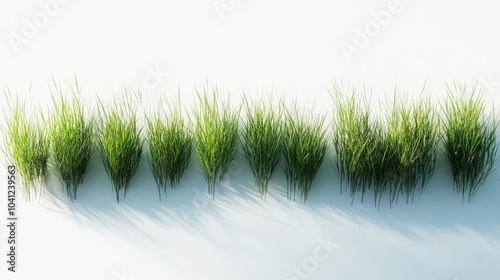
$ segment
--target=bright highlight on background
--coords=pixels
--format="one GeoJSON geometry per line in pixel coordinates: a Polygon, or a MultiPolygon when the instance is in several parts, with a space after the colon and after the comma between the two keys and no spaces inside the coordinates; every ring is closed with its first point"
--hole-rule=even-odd
{"type": "MultiPolygon", "coordinates": [[[[432,101],[446,98],[445,82],[479,82],[488,105],[500,106],[500,51],[498,5],[491,1],[379,1],[264,1],[260,0],[118,1],[41,0],[0,3],[0,86],[44,108],[51,102],[49,88],[54,80],[63,85],[77,75],[85,99],[91,104],[99,98],[109,101],[124,88],[141,90],[135,101],[139,114],[149,111],[161,95],[173,101],[181,88],[181,103],[190,109],[196,107],[195,88],[201,88],[208,81],[218,84],[222,92],[230,94],[233,105],[239,104],[244,91],[257,99],[271,92],[333,116],[333,102],[328,92],[334,80],[370,88],[369,95],[374,102],[391,100],[395,86],[401,94],[417,100],[425,83],[432,101]]],[[[5,217],[0,228],[0,251],[5,260],[0,268],[2,279],[321,279],[498,279],[500,275],[500,221],[497,214],[500,209],[499,170],[494,171],[469,204],[453,190],[449,171],[442,161],[423,194],[411,204],[373,206],[374,197],[367,196],[363,204],[341,191],[330,149],[305,203],[286,201],[286,177],[281,164],[272,179],[264,201],[253,183],[253,175],[241,156],[237,156],[224,181],[218,187],[215,201],[211,200],[197,161],[193,161],[182,178],[181,186],[159,203],[157,188],[146,161],[142,162],[130,184],[127,194],[118,204],[110,182],[98,157],[92,158],[86,179],[79,189],[77,200],[73,204],[56,178],[48,178],[48,191],[39,202],[26,203],[19,195],[17,205],[17,273],[7,271],[10,230],[5,217]]],[[[1,183],[7,187],[9,159],[5,159],[0,171],[1,183]]],[[[7,214],[7,188],[0,192],[0,210],[7,214]]],[[[2,111],[8,110],[2,93],[2,111]]]]}

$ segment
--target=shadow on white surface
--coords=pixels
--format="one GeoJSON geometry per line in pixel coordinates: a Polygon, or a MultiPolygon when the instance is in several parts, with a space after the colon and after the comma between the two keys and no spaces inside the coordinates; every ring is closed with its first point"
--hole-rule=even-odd
{"type": "MultiPolygon", "coordinates": [[[[223,183],[217,185],[215,201],[208,196],[206,184],[194,159],[182,180],[180,188],[168,191],[166,201],[159,201],[156,186],[145,160],[132,180],[126,197],[117,202],[109,180],[97,158],[94,158],[85,182],[80,188],[75,203],[70,202],[60,186],[51,179],[48,192],[36,208],[50,211],[44,218],[55,216],[63,218],[66,224],[78,227],[77,232],[89,232],[127,244],[123,250],[139,250],[146,256],[142,261],[171,262],[155,272],[154,280],[169,275],[182,275],[183,279],[201,277],[208,279],[235,277],[242,279],[295,279],[296,275],[287,273],[295,263],[300,264],[309,257],[318,238],[332,238],[339,246],[331,258],[308,275],[314,279],[326,279],[334,276],[338,279],[358,279],[366,274],[347,269],[349,262],[363,262],[363,266],[377,278],[395,279],[394,274],[403,276],[410,270],[413,276],[405,279],[472,279],[480,270],[481,280],[500,273],[496,265],[500,257],[500,220],[496,214],[500,212],[500,188],[495,180],[499,175],[498,169],[481,188],[472,202],[461,202],[461,196],[452,190],[451,178],[445,162],[441,162],[436,173],[422,195],[416,194],[413,203],[407,204],[402,200],[391,208],[386,194],[379,208],[375,207],[372,193],[367,193],[362,204],[359,196],[352,201],[346,189],[340,196],[340,187],[332,157],[327,157],[314,183],[308,200],[305,204],[286,200],[286,181],[282,168],[275,174],[265,201],[260,198],[249,169],[239,157],[223,183]],[[392,269],[380,269],[388,260],[396,266],[392,269]],[[464,265],[469,261],[475,263],[474,270],[464,265]],[[411,264],[417,262],[426,268],[421,270],[411,264]],[[188,269],[188,262],[199,268],[195,270],[188,269]],[[261,270],[252,269],[259,264],[263,266],[261,270]],[[441,263],[440,267],[431,264],[441,263]]],[[[132,260],[124,256],[120,264],[135,272],[137,279],[149,276],[132,260]]]]}

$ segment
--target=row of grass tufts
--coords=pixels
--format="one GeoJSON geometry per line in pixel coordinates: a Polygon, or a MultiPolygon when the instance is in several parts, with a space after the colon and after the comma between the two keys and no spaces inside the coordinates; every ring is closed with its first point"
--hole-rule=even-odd
{"type": "Polygon", "coordinates": [[[341,95],[340,87],[335,86],[336,113],[333,137],[333,145],[336,153],[337,169],[340,175],[341,185],[348,185],[352,199],[357,193],[361,194],[361,201],[369,188],[373,188],[375,203],[379,205],[382,195],[388,191],[391,205],[397,202],[399,197],[403,196],[407,203],[413,200],[415,190],[422,192],[435,170],[438,152],[439,136],[439,120],[429,101],[423,101],[413,104],[405,103],[401,100],[395,100],[392,112],[386,119],[385,125],[378,119],[370,119],[370,110],[368,102],[361,103],[359,95],[356,91],[352,91],[348,96],[341,95]]]}
{"type": "MultiPolygon", "coordinates": [[[[27,115],[26,106],[17,100],[11,103],[5,138],[9,156],[20,174],[23,194],[27,200],[40,194],[43,189],[50,165],[58,177],[71,201],[76,200],[78,187],[84,178],[95,149],[112,183],[118,202],[122,191],[125,198],[131,180],[140,165],[144,145],[147,149],[149,167],[155,179],[160,201],[170,185],[172,189],[178,187],[195,151],[210,194],[215,199],[216,184],[225,178],[234,160],[240,141],[243,157],[253,174],[255,186],[264,200],[270,183],[282,159],[287,183],[287,199],[305,202],[327,151],[329,141],[325,127],[326,116],[301,110],[297,104],[286,106],[282,101],[278,109],[272,106],[272,99],[244,100],[243,106],[245,115],[240,124],[240,108],[231,107],[228,99],[222,98],[217,87],[205,87],[197,92],[197,105],[190,123],[184,118],[180,102],[166,106],[160,103],[154,113],[146,117],[144,138],[140,121],[126,90],[122,102],[115,101],[110,107],[100,103],[97,117],[86,116],[77,83],[68,100],[59,86],[53,95],[54,109],[46,121],[41,110],[35,112],[38,122],[27,115]]],[[[415,102],[408,102],[396,93],[388,114],[373,114],[371,105],[365,94],[353,89],[345,90],[340,84],[334,84],[332,94],[335,106],[332,139],[337,171],[340,177],[341,191],[347,188],[352,199],[359,195],[363,201],[368,191],[373,191],[375,205],[379,206],[383,197],[388,197],[391,206],[401,200],[407,203],[412,202],[416,193],[422,193],[436,169],[440,152],[449,164],[453,178],[453,188],[465,199],[472,200],[479,188],[494,170],[497,162],[497,118],[488,109],[477,84],[467,87],[455,83],[447,86],[448,98],[442,105],[442,117],[427,97],[415,102]]]]}
{"type": "MultiPolygon", "coordinates": [[[[377,173],[383,175],[385,165],[380,165],[384,159],[384,153],[383,142],[380,136],[381,131],[378,123],[371,121],[369,109],[366,102],[361,105],[359,96],[355,91],[351,92],[349,96],[342,95],[341,89],[336,84],[334,87],[334,94],[336,109],[333,136],[333,145],[336,155],[336,160],[337,170],[340,176],[341,186],[347,185],[350,191],[350,195],[353,199],[356,194],[360,193],[363,201],[366,190],[370,189],[376,179],[380,185],[383,176],[376,175],[377,173]]],[[[375,196],[377,199],[379,186],[374,186],[375,192],[375,196]]]]}

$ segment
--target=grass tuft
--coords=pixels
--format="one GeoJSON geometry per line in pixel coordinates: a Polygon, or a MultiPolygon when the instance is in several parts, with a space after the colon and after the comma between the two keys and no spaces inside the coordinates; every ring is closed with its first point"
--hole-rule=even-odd
{"type": "Polygon", "coordinates": [[[26,201],[30,201],[33,198],[40,198],[42,192],[45,186],[45,180],[48,174],[48,161],[50,154],[50,143],[46,133],[46,129],[43,125],[44,115],[40,112],[42,124],[28,120],[26,116],[25,104],[20,104],[17,99],[11,111],[12,115],[7,122],[6,145],[8,148],[10,156],[21,178],[21,190],[26,201]]]}
{"type": "Polygon", "coordinates": [[[388,119],[388,125],[386,138],[388,143],[388,154],[393,160],[390,182],[390,201],[391,205],[398,200],[399,195],[404,195],[407,204],[413,200],[415,191],[423,192],[427,183],[436,170],[437,153],[439,142],[439,129],[440,125],[439,120],[429,100],[422,100],[415,104],[409,105],[400,99],[399,101],[395,99],[394,107],[392,113],[388,119]]]}
{"type": "Polygon", "coordinates": [[[361,104],[357,91],[352,91],[350,96],[347,97],[343,95],[342,90],[338,85],[334,84],[334,99],[336,107],[334,128],[333,129],[333,145],[336,155],[336,164],[342,186],[347,185],[349,188],[352,200],[357,193],[361,193],[362,201],[366,192],[375,183],[374,191],[376,200],[383,193],[384,179],[386,165],[380,165],[388,160],[384,157],[386,148],[381,126],[378,122],[372,122],[370,119],[370,113],[368,103],[361,104]]]}
{"type": "Polygon", "coordinates": [[[231,110],[229,102],[219,102],[219,95],[217,87],[212,88],[209,94],[209,88],[205,87],[202,92],[197,91],[199,107],[195,112],[195,121],[196,127],[195,129],[196,151],[199,157],[202,169],[203,175],[208,185],[208,190],[214,200],[215,197],[215,185],[218,178],[221,182],[233,162],[238,144],[239,110],[231,110]]]}
{"type": "Polygon", "coordinates": [[[262,198],[265,199],[269,183],[271,178],[275,172],[280,161],[282,144],[280,123],[281,119],[281,111],[275,112],[271,106],[263,102],[257,103],[245,99],[246,111],[246,121],[242,130],[243,148],[245,159],[253,174],[255,183],[262,198]]]}
{"type": "Polygon", "coordinates": [[[479,188],[493,171],[497,160],[496,158],[497,148],[496,135],[497,121],[495,117],[487,115],[484,99],[480,96],[481,92],[476,83],[470,88],[455,83],[447,86],[448,99],[444,107],[445,120],[444,127],[444,139],[445,155],[452,172],[454,183],[454,189],[462,195],[462,201],[466,196],[470,202],[479,188]]]}
{"type": "MultiPolygon", "coordinates": [[[[116,198],[119,203],[119,192],[124,189],[124,197],[126,197],[127,190],[131,179],[135,173],[140,163],[143,143],[141,137],[141,129],[138,125],[134,110],[129,102],[124,102],[119,104],[115,101],[112,108],[105,108],[101,103],[100,112],[100,119],[97,133],[98,137],[97,145],[100,156],[106,171],[112,182],[116,194],[116,198]]],[[[124,95],[127,96],[127,91],[124,95]]]]}
{"type": "Polygon", "coordinates": [[[324,127],[325,115],[309,115],[303,116],[295,104],[292,109],[284,109],[284,120],[282,130],[282,137],[283,143],[282,150],[284,155],[285,167],[285,173],[287,180],[287,199],[295,201],[298,194],[302,202],[306,202],[313,182],[323,161],[327,146],[327,142],[324,127]]]}
{"type": "Polygon", "coordinates": [[[166,193],[168,181],[172,189],[179,186],[179,182],[189,164],[194,144],[194,140],[192,134],[186,126],[180,110],[180,104],[176,107],[170,106],[170,112],[165,116],[162,112],[158,111],[151,117],[147,118],[148,129],[149,157],[149,165],[156,182],[159,194],[159,198],[161,201],[161,192],[166,193]]]}
{"type": "MultiPolygon", "coordinates": [[[[70,101],[66,101],[62,95],[60,87],[59,90],[60,97],[58,101],[54,96],[55,110],[51,118],[51,123],[49,132],[50,136],[53,161],[53,166],[65,189],[70,200],[75,201],[77,194],[77,189],[80,183],[82,183],[93,153],[93,121],[86,121],[82,104],[75,94],[70,101]]],[[[76,92],[78,94],[78,87],[76,92]]]]}
{"type": "Polygon", "coordinates": [[[399,196],[403,195],[408,203],[413,199],[415,190],[423,191],[426,184],[433,174],[436,167],[437,155],[439,140],[439,120],[428,99],[408,106],[402,100],[395,99],[391,114],[387,118],[385,124],[379,120],[370,119],[369,103],[360,103],[358,93],[354,90],[349,97],[343,96],[340,87],[334,85],[336,112],[333,141],[337,159],[337,166],[342,186],[345,182],[350,187],[350,194],[353,199],[357,193],[361,193],[362,199],[367,191],[373,187],[375,201],[375,205],[380,206],[381,196],[389,190],[390,204],[397,203],[399,196]]]}

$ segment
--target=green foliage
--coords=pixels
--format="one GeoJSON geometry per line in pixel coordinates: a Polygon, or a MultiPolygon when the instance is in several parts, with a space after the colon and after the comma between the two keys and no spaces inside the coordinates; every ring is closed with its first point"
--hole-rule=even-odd
{"type": "MultiPolygon", "coordinates": [[[[143,142],[141,138],[141,129],[138,125],[133,108],[129,100],[119,104],[115,101],[111,108],[105,108],[101,103],[100,112],[100,117],[97,134],[97,145],[98,151],[106,171],[112,182],[116,194],[116,198],[119,203],[119,192],[124,189],[124,197],[125,197],[131,179],[135,173],[140,163],[142,151],[143,142]]],[[[129,94],[125,92],[125,98],[129,94]]]]}
{"type": "Polygon", "coordinates": [[[180,110],[180,103],[176,108],[170,105],[170,111],[166,114],[158,110],[152,117],[147,118],[148,129],[149,157],[149,165],[155,179],[157,185],[160,201],[161,199],[161,192],[166,193],[167,185],[168,181],[172,189],[179,186],[180,179],[189,165],[194,144],[194,140],[192,135],[185,123],[180,110]]]}
{"type": "MultiPolygon", "coordinates": [[[[388,193],[391,206],[402,197],[408,204],[412,201],[416,192],[422,193],[435,170],[441,139],[444,154],[452,172],[454,189],[470,201],[487,178],[495,169],[497,161],[497,116],[490,113],[476,83],[471,87],[455,83],[447,86],[448,99],[442,106],[443,118],[439,117],[429,99],[420,98],[417,102],[408,102],[396,96],[387,114],[373,115],[365,91],[347,90],[334,82],[333,95],[335,107],[332,134],[336,165],[342,190],[347,187],[353,202],[356,195],[361,195],[362,202],[367,191],[373,190],[375,203],[379,206],[384,194],[388,193]]],[[[160,200],[168,187],[177,188],[190,163],[193,148],[198,156],[203,176],[207,183],[209,194],[215,199],[216,183],[224,179],[233,163],[241,136],[243,157],[251,170],[261,196],[264,200],[271,180],[283,156],[287,187],[287,199],[306,201],[324,157],[328,144],[324,123],[327,116],[297,109],[297,103],[288,108],[282,102],[279,109],[274,109],[269,101],[245,99],[245,113],[243,125],[239,132],[240,108],[232,108],[228,99],[222,101],[217,87],[205,87],[197,93],[197,104],[192,121],[193,131],[187,126],[181,110],[180,102],[163,111],[160,104],[154,113],[146,117],[149,166],[155,179],[160,200]]],[[[34,121],[25,104],[8,101],[9,113],[4,131],[6,152],[20,174],[22,191],[28,201],[42,192],[48,172],[48,160],[72,202],[76,199],[78,186],[83,182],[95,145],[111,182],[118,202],[120,190],[126,195],[131,179],[139,166],[143,150],[142,129],[139,124],[129,95],[125,90],[123,103],[115,101],[106,109],[100,102],[98,118],[88,117],[78,96],[79,91],[77,83],[69,100],[56,84],[57,94],[53,95],[54,110],[46,121],[40,109],[33,114],[38,121],[34,121]]]]}
{"type": "Polygon", "coordinates": [[[434,173],[436,165],[439,141],[439,129],[440,123],[435,111],[428,100],[409,105],[402,100],[395,100],[394,108],[391,115],[388,120],[387,138],[389,155],[394,158],[394,164],[390,173],[392,177],[390,184],[390,200],[391,204],[397,201],[399,195],[404,195],[407,204],[412,199],[417,188],[421,194],[422,193],[428,181],[434,173]]]}
{"type": "Polygon", "coordinates": [[[298,109],[296,105],[291,109],[284,109],[285,115],[282,130],[283,151],[285,166],[285,173],[287,180],[287,199],[295,201],[298,192],[301,201],[305,202],[311,189],[311,186],[323,161],[327,146],[327,141],[324,128],[323,128],[325,117],[324,115],[302,114],[298,109]]]}
{"type": "Polygon", "coordinates": [[[354,90],[348,98],[342,94],[340,86],[334,85],[336,110],[333,141],[336,154],[337,168],[340,175],[341,184],[349,184],[352,199],[359,192],[362,196],[362,200],[367,190],[373,187],[375,203],[379,205],[382,195],[388,190],[390,194],[390,204],[397,202],[399,196],[403,194],[407,203],[413,198],[415,190],[423,191],[426,184],[433,174],[436,167],[437,153],[439,141],[439,120],[428,99],[414,104],[406,104],[400,99],[395,99],[391,114],[387,118],[386,126],[381,121],[370,119],[369,103],[365,102],[364,104],[360,103],[358,93],[354,90]]]}
{"type": "Polygon", "coordinates": [[[383,191],[379,189],[384,186],[385,171],[386,165],[380,165],[388,159],[384,156],[386,149],[381,127],[379,123],[371,121],[368,103],[363,106],[359,103],[359,96],[354,90],[348,98],[342,94],[340,86],[334,85],[335,101],[336,106],[334,127],[333,132],[333,145],[336,155],[336,163],[341,183],[349,186],[350,194],[352,198],[359,192],[362,196],[362,200],[367,190],[376,182],[374,189],[376,200],[383,191]]]}
{"type": "Polygon", "coordinates": [[[481,93],[476,84],[469,88],[454,83],[453,86],[447,85],[448,99],[444,107],[445,118],[444,129],[444,141],[445,155],[452,172],[454,183],[454,189],[458,192],[462,194],[462,200],[466,195],[469,201],[471,201],[478,189],[484,182],[494,169],[496,162],[497,145],[496,136],[497,121],[494,116],[487,115],[485,101],[480,95],[481,93]]]}
{"type": "Polygon", "coordinates": [[[50,143],[46,133],[46,127],[42,125],[44,121],[43,115],[40,111],[41,123],[28,120],[26,116],[25,104],[20,104],[17,98],[11,112],[11,116],[7,122],[6,145],[8,148],[11,159],[21,177],[21,190],[26,200],[28,201],[35,197],[39,198],[45,186],[45,180],[48,174],[48,161],[50,154],[50,143]]]}
{"type": "Polygon", "coordinates": [[[280,161],[282,144],[280,123],[282,115],[281,110],[277,112],[269,105],[262,101],[257,103],[245,100],[246,110],[246,121],[242,130],[243,147],[244,157],[254,176],[254,180],[263,200],[267,192],[268,186],[271,178],[275,172],[280,161]]]}
{"type": "Polygon", "coordinates": [[[209,194],[215,199],[215,186],[217,179],[222,180],[232,164],[238,144],[239,110],[231,110],[229,102],[219,102],[219,95],[217,87],[213,87],[210,93],[208,88],[204,88],[202,92],[197,92],[199,107],[195,112],[195,129],[196,151],[199,157],[204,177],[208,185],[209,194]]]}
{"type": "Polygon", "coordinates": [[[77,189],[80,183],[82,183],[93,153],[93,122],[85,119],[84,109],[77,95],[78,89],[72,97],[71,101],[66,101],[63,96],[60,87],[59,89],[60,96],[58,101],[54,96],[55,110],[51,117],[49,134],[50,134],[52,157],[53,155],[53,166],[66,191],[69,198],[73,201],[76,199],[77,189]]]}

